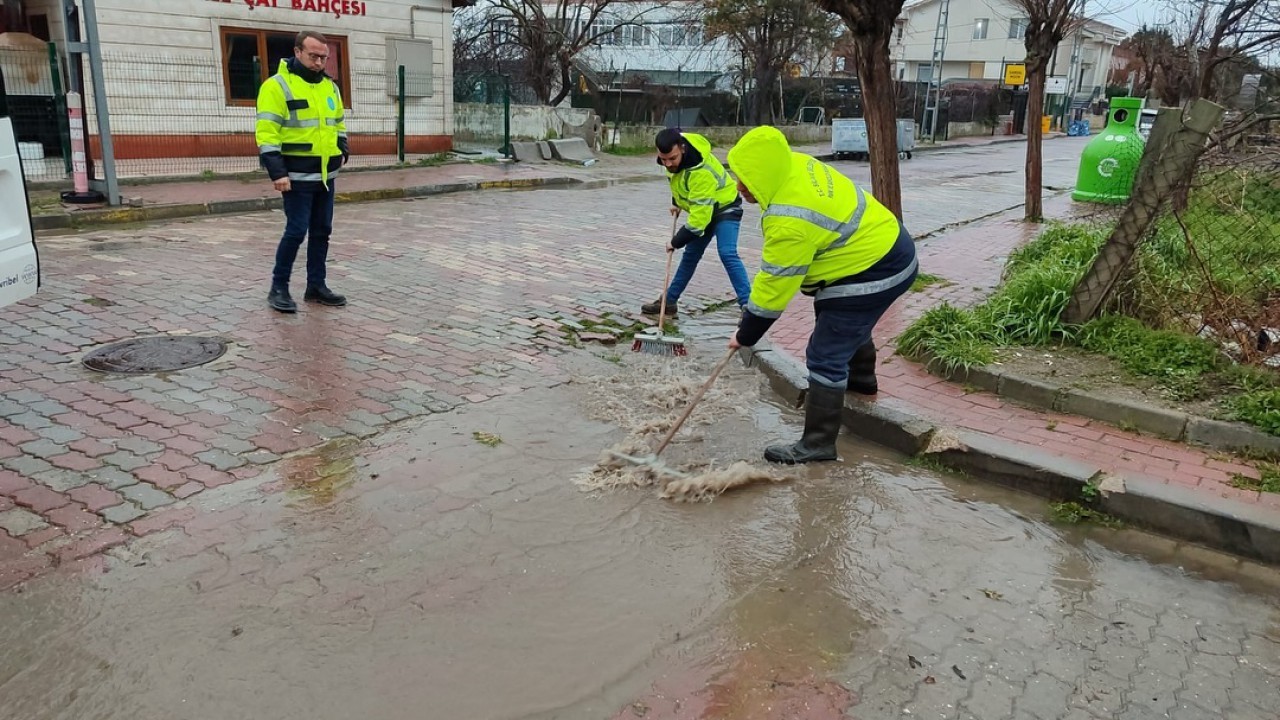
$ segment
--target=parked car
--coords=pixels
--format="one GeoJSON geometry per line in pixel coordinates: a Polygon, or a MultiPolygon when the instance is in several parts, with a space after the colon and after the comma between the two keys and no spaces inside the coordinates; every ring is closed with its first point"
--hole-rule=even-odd
{"type": "Polygon", "coordinates": [[[4,94],[3,74],[0,74],[0,308],[35,295],[40,283],[39,261],[22,163],[17,139],[4,94]]]}

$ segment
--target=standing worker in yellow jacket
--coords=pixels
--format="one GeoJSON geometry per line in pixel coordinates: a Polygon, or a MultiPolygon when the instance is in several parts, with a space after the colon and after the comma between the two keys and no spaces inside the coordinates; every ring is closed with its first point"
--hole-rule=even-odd
{"type": "MultiPolygon", "coordinates": [[[[671,215],[686,211],[688,219],[667,245],[668,253],[683,248],[680,264],[666,291],[666,312],[673,317],[678,314],[678,300],[690,281],[711,239],[715,238],[719,257],[729,277],[739,306],[746,305],[750,289],[747,273],[738,253],[738,238],[742,214],[741,201],[735,184],[719,161],[712,154],[710,142],[701,135],[681,131],[675,128],[664,128],[655,137],[658,163],[667,168],[672,196],[671,215]]],[[[659,315],[662,297],[641,307],[643,314],[659,315]]]]}
{"type": "Polygon", "coordinates": [[[919,268],[913,240],[892,212],[842,174],[810,156],[792,151],[779,130],[765,126],[748,131],[727,155],[743,198],[762,207],[762,269],[755,277],[748,302],[734,337],[728,343],[733,348],[754,346],[784,310],[797,291],[814,296],[815,327],[805,353],[809,375],[804,432],[798,443],[767,447],[764,457],[771,462],[799,463],[837,459],[836,446],[846,389],[872,395],[877,389],[872,329],[883,314],[913,283],[919,268]]]}
{"type": "Polygon", "coordinates": [[[326,38],[316,31],[302,31],[295,38],[294,58],[280,61],[278,72],[261,86],[257,101],[256,139],[262,165],[266,169],[275,189],[281,193],[287,226],[277,248],[268,302],[277,312],[294,313],[298,309],[289,292],[289,280],[299,248],[308,234],[306,300],[332,306],[345,306],[346,298],[329,290],[326,283],[326,266],[334,203],[334,178],[350,156],[344,119],[344,108],[339,87],[324,71],[330,51],[326,38]]]}

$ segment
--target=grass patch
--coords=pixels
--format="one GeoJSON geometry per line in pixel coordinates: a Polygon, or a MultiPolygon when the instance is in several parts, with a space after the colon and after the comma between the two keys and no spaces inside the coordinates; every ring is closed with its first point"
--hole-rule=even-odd
{"type": "MultiPolygon", "coordinates": [[[[1169,399],[1184,401],[1215,398],[1223,409],[1223,415],[1280,436],[1280,375],[1268,370],[1238,366],[1227,360],[1215,342],[1190,334],[1151,328],[1133,317],[1107,315],[1080,326],[1065,325],[1060,318],[1076,286],[1110,232],[1106,226],[1055,223],[1008,258],[1003,285],[984,302],[966,311],[944,302],[923,314],[898,339],[899,353],[949,372],[993,363],[997,347],[1074,345],[1116,360],[1130,376],[1152,379],[1169,399]]],[[[1211,270],[1223,285],[1248,292],[1262,272],[1276,275],[1274,286],[1269,279],[1261,283],[1267,293],[1280,293],[1280,243],[1259,237],[1245,244],[1234,238],[1215,238],[1224,232],[1219,227],[1209,248],[1201,248],[1202,259],[1212,255],[1216,264],[1211,270]]],[[[1143,245],[1138,254],[1146,259],[1125,293],[1142,293],[1142,286],[1187,287],[1188,278],[1201,276],[1197,259],[1189,256],[1180,228],[1176,242],[1162,235],[1143,245]]],[[[1280,185],[1270,195],[1249,190],[1238,198],[1234,209],[1206,191],[1192,197],[1202,205],[1202,214],[1242,212],[1248,208],[1254,215],[1275,213],[1276,226],[1280,224],[1280,185]]],[[[916,283],[932,283],[939,278],[921,274],[916,283]]],[[[1189,297],[1199,291],[1188,286],[1189,297]]]]}
{"type": "Polygon", "coordinates": [[[1272,463],[1262,463],[1258,466],[1261,476],[1257,479],[1234,473],[1231,484],[1234,488],[1263,492],[1280,493],[1280,465],[1272,463]]]}
{"type": "Polygon", "coordinates": [[[1049,509],[1050,518],[1053,522],[1071,525],[1090,524],[1115,529],[1124,528],[1124,522],[1103,512],[1090,508],[1073,501],[1050,503],[1049,509]]]}
{"type": "Polygon", "coordinates": [[[914,292],[920,292],[933,285],[940,285],[948,286],[954,284],[940,277],[926,273],[919,273],[911,286],[910,290],[914,292]]]}
{"type": "Polygon", "coordinates": [[[633,146],[611,145],[603,148],[604,152],[614,155],[623,156],[640,156],[655,153],[654,148],[647,146],[633,146]]]}

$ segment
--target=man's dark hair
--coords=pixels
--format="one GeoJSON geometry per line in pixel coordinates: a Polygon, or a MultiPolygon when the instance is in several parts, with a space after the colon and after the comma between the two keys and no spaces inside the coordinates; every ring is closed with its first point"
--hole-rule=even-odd
{"type": "Polygon", "coordinates": [[[662,153],[669,153],[678,144],[686,144],[679,128],[666,128],[658,132],[655,139],[655,144],[658,151],[662,153]]]}
{"type": "Polygon", "coordinates": [[[324,35],[316,31],[305,30],[298,33],[295,39],[295,49],[303,49],[305,41],[308,38],[314,39],[322,43],[327,45],[328,42],[324,35]]]}

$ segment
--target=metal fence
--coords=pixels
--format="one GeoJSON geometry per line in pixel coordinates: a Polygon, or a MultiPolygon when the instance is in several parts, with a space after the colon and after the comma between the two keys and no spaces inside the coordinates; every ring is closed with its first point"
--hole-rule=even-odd
{"type": "MultiPolygon", "coordinates": [[[[275,69],[258,66],[225,68],[207,57],[103,53],[103,77],[110,114],[111,135],[118,177],[122,180],[163,177],[185,177],[256,172],[260,170],[254,133],[257,88],[275,69]]],[[[430,73],[385,73],[377,70],[353,69],[338,78],[346,106],[346,123],[352,146],[354,166],[395,165],[403,147],[405,163],[434,154],[414,138],[442,135],[443,105],[430,73]]],[[[18,130],[28,180],[37,183],[70,183],[65,95],[67,73],[57,54],[8,50],[4,61],[7,99],[18,130]],[[28,81],[16,84],[11,67],[29,71],[17,74],[28,81]]],[[[89,81],[86,76],[85,115],[90,158],[97,161],[103,156],[89,81]]]]}
{"type": "MultiPolygon", "coordinates": [[[[1187,332],[1212,340],[1240,363],[1280,368],[1280,147],[1256,141],[1235,144],[1229,149],[1209,141],[1222,109],[1199,100],[1186,111],[1163,111],[1146,145],[1128,202],[1096,218],[1114,226],[1096,261],[1077,288],[1063,318],[1079,323],[1101,309],[1109,309],[1138,319],[1150,327],[1187,332]]],[[[1123,187],[1107,188],[1104,183],[1097,192],[1122,196],[1129,192],[1123,187]]],[[[1124,182],[1124,173],[1115,172],[1116,183],[1124,182]]],[[[1123,167],[1123,158],[1111,168],[1123,167]]]]}
{"type": "Polygon", "coordinates": [[[1280,149],[1242,146],[1230,152],[1212,151],[1202,157],[1190,179],[1177,184],[1151,226],[1118,298],[1120,310],[1157,327],[1195,332],[1218,342],[1242,363],[1275,365],[1280,359],[1280,149]]]}

